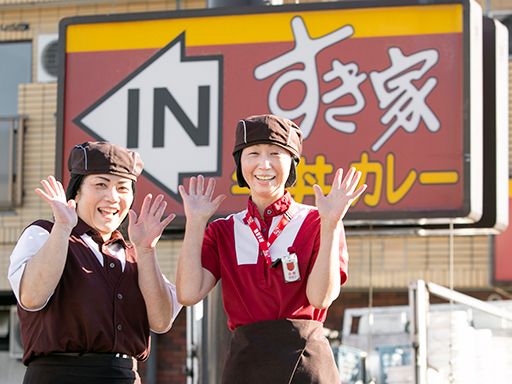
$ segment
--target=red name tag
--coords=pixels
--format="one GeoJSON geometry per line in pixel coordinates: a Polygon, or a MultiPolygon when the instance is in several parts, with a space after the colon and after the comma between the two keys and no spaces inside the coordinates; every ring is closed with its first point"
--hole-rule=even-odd
{"type": "Polygon", "coordinates": [[[284,278],[286,282],[292,282],[300,280],[300,275],[297,256],[294,252],[284,256],[281,258],[283,270],[284,278]]]}

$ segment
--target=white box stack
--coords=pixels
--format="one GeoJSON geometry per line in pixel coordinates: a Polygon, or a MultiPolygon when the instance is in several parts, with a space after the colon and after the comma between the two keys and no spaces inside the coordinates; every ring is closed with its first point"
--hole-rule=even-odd
{"type": "Polygon", "coordinates": [[[476,384],[475,379],[475,330],[469,324],[468,319],[468,315],[466,311],[453,311],[449,312],[430,312],[429,319],[427,339],[428,357],[428,365],[439,373],[443,382],[454,384],[476,384]]]}

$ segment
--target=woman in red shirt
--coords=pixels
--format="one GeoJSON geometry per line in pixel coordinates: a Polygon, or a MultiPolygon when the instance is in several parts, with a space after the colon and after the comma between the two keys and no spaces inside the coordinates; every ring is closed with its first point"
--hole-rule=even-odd
{"type": "Polygon", "coordinates": [[[290,120],[271,115],[260,115],[241,120],[237,125],[234,152],[238,185],[250,187],[250,194],[247,209],[206,225],[224,199],[224,194],[213,199],[214,179],[209,180],[206,186],[203,176],[191,178],[188,192],[183,186],[179,187],[187,219],[184,241],[178,262],[177,281],[178,300],[185,305],[192,305],[203,299],[221,278],[223,300],[228,319],[228,325],[233,334],[223,374],[222,384],[290,383],[297,384],[309,383],[332,384],[340,381],[328,341],[323,335],[323,325],[328,307],[339,295],[341,286],[347,278],[348,257],[342,219],[353,201],[363,193],[367,185],[358,186],[361,174],[352,168],[343,179],[342,169],[337,170],[330,192],[325,197],[318,185],[314,186],[317,207],[296,203],[286,189],[295,183],[297,166],[302,151],[302,135],[299,127],[290,120]]]}

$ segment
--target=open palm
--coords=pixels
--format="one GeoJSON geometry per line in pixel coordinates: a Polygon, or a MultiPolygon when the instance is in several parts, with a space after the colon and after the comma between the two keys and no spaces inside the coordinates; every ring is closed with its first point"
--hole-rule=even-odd
{"type": "Polygon", "coordinates": [[[321,218],[328,223],[337,224],[345,215],[353,201],[355,200],[363,193],[367,186],[363,184],[356,189],[361,177],[361,172],[352,167],[343,179],[343,169],[338,169],[335,176],[330,192],[325,197],[319,185],[314,185],[316,204],[321,218]]]}
{"type": "Polygon", "coordinates": [[[128,232],[130,240],[135,246],[135,247],[140,249],[145,248],[154,248],[162,234],[166,226],[175,218],[175,214],[171,214],[162,220],[167,204],[163,199],[163,195],[158,195],[153,201],[152,195],[148,194],[144,199],[139,216],[131,209],[129,213],[129,221],[128,232]]]}
{"type": "Polygon", "coordinates": [[[43,189],[37,187],[34,191],[50,205],[54,216],[55,223],[64,225],[71,229],[76,226],[78,219],[76,208],[76,202],[72,200],[67,201],[64,189],[61,183],[56,180],[54,176],[50,175],[45,179],[41,180],[41,182],[43,189]]]}
{"type": "Polygon", "coordinates": [[[199,175],[198,177],[191,177],[189,184],[189,189],[188,193],[182,185],[179,186],[179,191],[182,198],[185,214],[188,220],[192,218],[207,221],[216,211],[222,202],[227,197],[224,195],[220,195],[213,199],[213,195],[215,187],[215,180],[210,178],[205,190],[205,181],[203,176],[199,175]]]}

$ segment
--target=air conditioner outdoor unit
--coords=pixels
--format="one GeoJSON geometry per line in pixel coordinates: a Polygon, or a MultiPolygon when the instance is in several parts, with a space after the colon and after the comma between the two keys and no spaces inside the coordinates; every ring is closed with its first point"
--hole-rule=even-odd
{"type": "Polygon", "coordinates": [[[56,82],[58,74],[58,34],[54,33],[55,34],[41,34],[37,36],[37,82],[56,82]]]}
{"type": "Polygon", "coordinates": [[[21,359],[23,355],[24,350],[23,349],[21,338],[19,320],[17,313],[17,306],[11,306],[10,311],[9,334],[9,354],[11,358],[21,359]]]}

